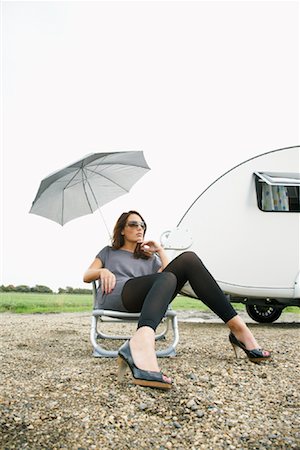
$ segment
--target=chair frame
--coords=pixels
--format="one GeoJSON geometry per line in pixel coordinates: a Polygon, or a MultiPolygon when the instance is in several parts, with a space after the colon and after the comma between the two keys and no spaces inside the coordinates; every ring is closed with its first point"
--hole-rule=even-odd
{"type": "MultiPolygon", "coordinates": [[[[93,312],[91,322],[90,338],[93,349],[93,357],[117,357],[118,353],[118,349],[114,350],[107,350],[101,345],[106,340],[128,340],[132,336],[126,335],[107,334],[100,330],[101,325],[105,323],[137,323],[141,313],[129,313],[118,311],[100,309],[96,308],[97,292],[97,286],[96,281],[92,281],[93,291],[93,312]]],[[[162,321],[165,326],[162,332],[155,334],[155,340],[164,340],[170,328],[170,323],[171,321],[173,336],[173,340],[169,346],[156,352],[157,357],[172,357],[176,355],[176,347],[179,341],[179,335],[177,315],[176,310],[168,309],[162,321]]]]}

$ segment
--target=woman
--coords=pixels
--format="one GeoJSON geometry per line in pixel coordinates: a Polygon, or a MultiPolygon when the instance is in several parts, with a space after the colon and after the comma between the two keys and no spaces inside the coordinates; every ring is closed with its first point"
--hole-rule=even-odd
{"type": "Polygon", "coordinates": [[[172,385],[171,379],[162,373],[159,369],[155,351],[155,331],[164,316],[169,304],[181,290],[184,284],[188,281],[199,299],[200,299],[227,324],[230,330],[229,339],[234,349],[239,346],[253,363],[270,359],[271,353],[260,349],[253,335],[246,325],[238,315],[214,279],[194,252],[184,252],[169,263],[163,247],[154,241],[144,239],[146,231],[146,223],[140,214],[134,210],[121,214],[115,225],[111,247],[107,246],[100,251],[84,275],[84,282],[90,282],[99,278],[101,289],[98,294],[101,308],[130,312],[141,312],[137,329],[132,338],[120,348],[118,361],[119,365],[119,381],[129,365],[135,384],[164,389],[169,389],[172,385]]]}

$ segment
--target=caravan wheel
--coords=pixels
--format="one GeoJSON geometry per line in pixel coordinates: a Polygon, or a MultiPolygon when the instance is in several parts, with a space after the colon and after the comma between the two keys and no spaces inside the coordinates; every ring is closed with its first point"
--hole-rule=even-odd
{"type": "Polygon", "coordinates": [[[276,321],[280,316],[282,312],[282,308],[277,308],[272,306],[250,305],[246,305],[246,309],[248,314],[251,318],[257,322],[262,323],[270,323],[276,321]]]}

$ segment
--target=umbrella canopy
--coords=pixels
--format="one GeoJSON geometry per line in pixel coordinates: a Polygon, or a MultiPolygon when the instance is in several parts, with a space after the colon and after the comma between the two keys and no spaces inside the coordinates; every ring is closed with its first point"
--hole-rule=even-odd
{"type": "Polygon", "coordinates": [[[103,205],[120,196],[128,192],[133,185],[150,169],[146,162],[142,151],[127,151],[125,152],[97,153],[88,155],[79,161],[72,164],[50,175],[41,181],[39,189],[29,212],[38,215],[45,217],[62,225],[76,218],[92,213],[103,205]]]}

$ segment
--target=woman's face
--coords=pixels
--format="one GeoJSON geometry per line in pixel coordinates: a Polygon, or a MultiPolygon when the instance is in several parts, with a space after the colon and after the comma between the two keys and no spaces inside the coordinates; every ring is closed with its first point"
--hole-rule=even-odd
{"type": "Polygon", "coordinates": [[[144,235],[145,229],[145,225],[140,216],[136,214],[130,214],[127,219],[124,229],[122,231],[125,241],[137,243],[139,243],[143,242],[144,235]]]}

